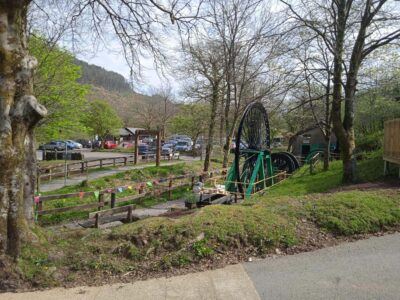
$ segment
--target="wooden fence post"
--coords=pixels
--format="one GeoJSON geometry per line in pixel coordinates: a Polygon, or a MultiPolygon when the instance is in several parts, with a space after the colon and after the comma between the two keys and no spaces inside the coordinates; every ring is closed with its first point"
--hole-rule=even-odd
{"type": "Polygon", "coordinates": [[[95,217],[95,228],[99,228],[99,214],[96,214],[95,217]]]}
{"type": "Polygon", "coordinates": [[[116,158],[113,158],[113,165],[115,168],[116,164],[116,158]]]}
{"type": "Polygon", "coordinates": [[[191,189],[193,189],[194,185],[195,178],[193,175],[191,178],[191,189]]]}
{"type": "Polygon", "coordinates": [[[100,168],[102,168],[103,164],[103,160],[101,158],[100,160],[100,168]]]}
{"type": "Polygon", "coordinates": [[[127,220],[129,223],[132,222],[132,206],[129,206],[128,209],[127,220]]]}
{"type": "Polygon", "coordinates": [[[40,193],[40,174],[41,176],[40,172],[41,173],[39,168],[37,168],[37,174],[36,178],[37,176],[36,180],[37,188],[37,193],[40,193]]]}
{"type": "Polygon", "coordinates": [[[98,202],[99,202],[98,208],[99,212],[104,206],[104,193],[100,193],[99,196],[98,202]]]}
{"type": "Polygon", "coordinates": [[[114,208],[115,206],[116,197],[116,193],[114,192],[113,192],[111,194],[111,205],[110,203],[111,208],[114,208]]]}
{"type": "Polygon", "coordinates": [[[124,157],[124,166],[128,165],[127,164],[127,157],[124,157]]]}
{"type": "Polygon", "coordinates": [[[170,201],[172,197],[172,178],[170,178],[168,188],[168,200],[170,201]]]}
{"type": "Polygon", "coordinates": [[[81,162],[81,173],[84,173],[85,167],[85,162],[81,162]]]}

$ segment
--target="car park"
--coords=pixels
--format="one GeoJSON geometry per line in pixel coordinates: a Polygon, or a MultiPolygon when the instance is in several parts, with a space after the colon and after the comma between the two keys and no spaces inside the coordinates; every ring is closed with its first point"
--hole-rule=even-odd
{"type": "Polygon", "coordinates": [[[138,151],[139,155],[141,155],[146,154],[149,150],[149,146],[146,144],[139,144],[138,147],[138,151]]]}
{"type": "Polygon", "coordinates": [[[104,144],[104,149],[113,149],[117,148],[118,145],[113,141],[106,141],[104,144]]]}
{"type": "Polygon", "coordinates": [[[67,140],[66,142],[74,146],[72,147],[75,149],[82,149],[83,147],[83,145],[82,144],[72,140],[67,140]]]}
{"type": "Polygon", "coordinates": [[[123,142],[119,144],[118,147],[119,148],[129,149],[133,148],[133,144],[128,142],[123,142]]]}
{"type": "Polygon", "coordinates": [[[79,140],[75,140],[82,145],[82,148],[92,148],[92,141],[85,139],[77,139],[79,140]]]}
{"type": "Polygon", "coordinates": [[[190,151],[192,148],[189,142],[187,141],[179,140],[175,147],[176,152],[177,151],[190,151]]]}
{"type": "Polygon", "coordinates": [[[173,155],[174,151],[174,147],[175,148],[173,144],[164,144],[161,149],[161,154],[164,155],[169,156],[173,155]]]}
{"type": "MultiPolygon", "coordinates": [[[[65,150],[65,143],[61,141],[52,141],[49,143],[43,144],[39,146],[39,150],[54,150],[61,151],[65,150]]],[[[67,145],[67,149],[69,150],[72,148],[68,148],[69,146],[67,145]]]]}

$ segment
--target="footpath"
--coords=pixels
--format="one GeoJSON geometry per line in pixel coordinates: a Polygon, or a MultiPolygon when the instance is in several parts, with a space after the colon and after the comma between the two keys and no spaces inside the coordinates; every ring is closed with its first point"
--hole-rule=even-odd
{"type": "MultiPolygon", "coordinates": [[[[56,190],[61,188],[65,186],[69,186],[79,184],[85,180],[91,180],[113,175],[118,174],[116,173],[132,170],[139,169],[143,169],[155,165],[154,163],[145,164],[134,166],[127,166],[114,168],[110,170],[105,170],[89,172],[88,174],[84,174],[75,176],[72,176],[64,181],[64,178],[53,179],[52,181],[40,184],[40,192],[46,192],[56,190]]],[[[179,161],[163,162],[160,164],[163,166],[167,166],[182,163],[182,160],[177,160],[179,161]]]]}
{"type": "Polygon", "coordinates": [[[281,299],[384,299],[399,299],[400,291],[400,232],[389,235],[381,236],[344,244],[311,252],[288,256],[271,257],[241,264],[233,265],[220,269],[167,278],[159,278],[126,284],[118,284],[95,287],[80,287],[69,289],[58,288],[50,290],[16,294],[12,293],[0,294],[0,300],[19,300],[26,299],[33,300],[74,299],[78,300],[161,299],[281,299]]]}

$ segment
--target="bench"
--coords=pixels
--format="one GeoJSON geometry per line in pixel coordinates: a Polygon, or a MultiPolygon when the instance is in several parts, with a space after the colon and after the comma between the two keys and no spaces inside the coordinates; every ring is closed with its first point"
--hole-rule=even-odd
{"type": "Polygon", "coordinates": [[[132,222],[132,212],[136,207],[135,203],[130,205],[122,206],[100,211],[89,213],[89,218],[95,218],[95,222],[94,227],[98,229],[99,225],[100,217],[109,216],[111,216],[118,213],[127,212],[127,219],[126,217],[127,222],[132,222]]]}

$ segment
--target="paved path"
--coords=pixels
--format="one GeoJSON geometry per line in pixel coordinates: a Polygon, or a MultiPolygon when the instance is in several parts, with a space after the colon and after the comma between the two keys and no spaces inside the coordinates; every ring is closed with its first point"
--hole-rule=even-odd
{"type": "Polygon", "coordinates": [[[35,300],[71,299],[82,300],[97,299],[101,300],[152,299],[236,299],[240,300],[249,299],[305,299],[309,300],[324,299],[400,299],[400,233],[344,244],[312,252],[289,256],[259,260],[249,263],[229,266],[222,269],[167,278],[162,278],[136,282],[131,284],[119,284],[97,287],[84,287],[69,289],[55,289],[46,291],[16,294],[9,293],[0,295],[0,300],[20,300],[24,299],[35,300]]]}
{"type": "MultiPolygon", "coordinates": [[[[148,167],[156,165],[154,162],[146,164],[134,166],[117,167],[111,170],[94,171],[86,174],[81,175],[73,176],[64,181],[64,178],[53,179],[52,181],[40,184],[40,192],[46,192],[56,190],[61,188],[65,186],[75,185],[80,183],[85,180],[91,180],[100,178],[116,174],[120,172],[137,169],[142,169],[148,167]]],[[[189,158],[184,158],[184,159],[172,161],[161,162],[161,166],[167,166],[181,163],[187,161],[193,161],[189,158]]]]}

